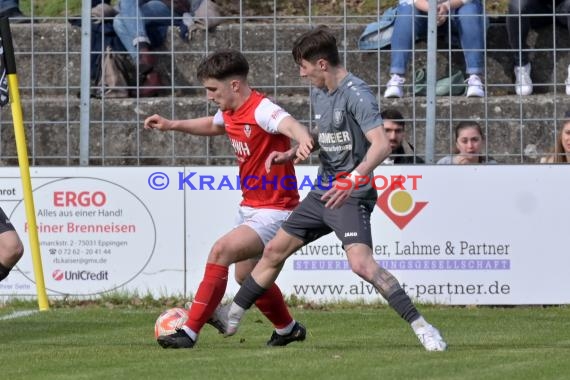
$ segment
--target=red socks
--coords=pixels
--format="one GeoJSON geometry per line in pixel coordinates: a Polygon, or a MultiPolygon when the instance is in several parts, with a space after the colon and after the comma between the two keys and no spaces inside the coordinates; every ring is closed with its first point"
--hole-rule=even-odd
{"type": "MultiPolygon", "coordinates": [[[[185,325],[198,334],[203,326],[211,316],[223,297],[227,286],[228,278],[228,267],[210,263],[206,265],[204,277],[197,291],[188,314],[188,319],[185,325]]],[[[286,305],[279,287],[274,283],[255,303],[259,310],[273,323],[274,327],[278,329],[287,327],[293,320],[286,305]]]]}
{"type": "Polygon", "coordinates": [[[293,320],[286,305],[279,287],[275,283],[254,303],[257,307],[273,324],[275,328],[279,329],[287,327],[293,320]]]}
{"type": "Polygon", "coordinates": [[[227,286],[228,278],[228,267],[207,263],[204,276],[197,291],[188,314],[188,321],[184,324],[198,334],[203,326],[211,316],[223,297],[227,286]]]}

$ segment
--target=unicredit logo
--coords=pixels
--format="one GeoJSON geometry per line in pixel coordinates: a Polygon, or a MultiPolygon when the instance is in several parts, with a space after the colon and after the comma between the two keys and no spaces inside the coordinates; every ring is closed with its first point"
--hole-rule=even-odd
{"type": "Polygon", "coordinates": [[[52,277],[57,281],[61,281],[64,277],[64,272],[60,270],[54,270],[52,273],[52,277]]]}
{"type": "Polygon", "coordinates": [[[89,271],[62,271],[58,269],[52,272],[52,277],[57,281],[67,280],[70,281],[86,281],[90,280],[95,281],[103,281],[108,280],[108,271],[93,272],[89,271]]]}

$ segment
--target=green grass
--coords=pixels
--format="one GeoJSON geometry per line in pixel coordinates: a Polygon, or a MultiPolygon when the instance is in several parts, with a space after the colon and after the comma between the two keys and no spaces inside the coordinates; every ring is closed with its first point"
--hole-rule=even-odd
{"type": "Polygon", "coordinates": [[[31,15],[31,8],[33,3],[34,9],[34,16],[39,17],[62,17],[67,15],[70,16],[77,16],[81,14],[81,0],[28,0],[20,0],[19,5],[21,11],[26,15],[31,15]]]}
{"type": "MultiPolygon", "coordinates": [[[[328,307],[318,310],[294,307],[293,314],[308,327],[307,341],[282,348],[266,348],[265,343],[271,332],[271,327],[257,310],[250,311],[236,337],[223,338],[209,326],[205,326],[197,346],[191,350],[163,350],[153,339],[153,322],[162,308],[154,306],[113,305],[103,303],[52,309],[29,316],[0,321],[0,360],[2,364],[2,379],[179,379],[352,379],[567,379],[570,372],[570,332],[567,327],[570,316],[570,307],[490,308],[422,307],[427,319],[439,327],[449,344],[448,353],[429,353],[424,351],[407,325],[385,306],[328,307]]],[[[0,318],[24,305],[10,305],[0,308],[0,318]]]]}

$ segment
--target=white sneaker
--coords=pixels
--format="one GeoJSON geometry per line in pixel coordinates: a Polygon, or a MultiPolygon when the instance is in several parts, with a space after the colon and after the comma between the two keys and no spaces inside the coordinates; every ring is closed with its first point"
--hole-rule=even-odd
{"type": "Polygon", "coordinates": [[[217,329],[220,334],[226,334],[227,330],[228,320],[227,322],[230,305],[229,304],[223,305],[219,304],[210,318],[207,323],[217,329]]]}
{"type": "Polygon", "coordinates": [[[517,95],[524,96],[532,94],[533,90],[533,86],[532,81],[530,77],[531,71],[531,66],[529,62],[524,66],[515,66],[515,90],[517,95]]]}
{"type": "MultiPolygon", "coordinates": [[[[217,329],[220,334],[226,334],[227,326],[228,322],[227,321],[227,316],[229,311],[230,305],[228,304],[222,305],[224,304],[219,304],[211,316],[206,323],[212,326],[217,329]]],[[[192,305],[192,301],[185,303],[184,308],[189,311],[192,305]]]]}
{"type": "Polygon", "coordinates": [[[485,95],[483,84],[479,76],[478,75],[472,74],[466,81],[466,82],[468,86],[466,96],[469,97],[484,97],[485,95]]]}
{"type": "Polygon", "coordinates": [[[569,95],[570,95],[570,64],[568,67],[568,76],[565,82],[566,86],[566,94],[569,95]]]}
{"type": "Polygon", "coordinates": [[[386,98],[403,98],[403,88],[402,86],[405,81],[405,79],[397,74],[392,74],[392,78],[388,81],[384,96],[386,98]]]}
{"type": "Polygon", "coordinates": [[[427,351],[445,351],[447,347],[446,343],[443,339],[440,333],[437,329],[427,322],[422,317],[412,323],[412,327],[415,333],[419,340],[427,351]]]}
{"type": "Polygon", "coordinates": [[[225,337],[236,335],[241,320],[246,311],[246,310],[242,308],[233,301],[229,308],[226,323],[226,331],[224,335],[225,337]]]}

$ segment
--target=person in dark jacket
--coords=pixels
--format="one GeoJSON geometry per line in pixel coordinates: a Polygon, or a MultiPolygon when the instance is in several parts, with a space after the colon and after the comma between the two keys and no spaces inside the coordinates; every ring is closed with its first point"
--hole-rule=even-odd
{"type": "Polygon", "coordinates": [[[382,164],[423,164],[424,160],[415,154],[414,147],[406,140],[405,123],[403,115],[397,110],[393,108],[387,108],[380,113],[383,120],[384,129],[389,139],[390,146],[392,150],[391,155],[382,164]]]}

